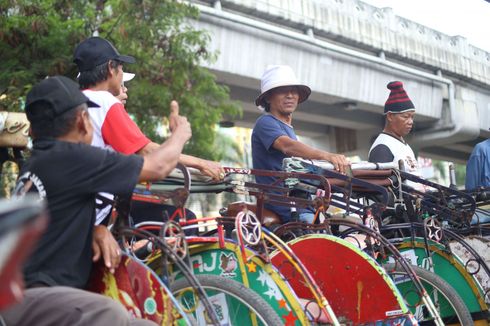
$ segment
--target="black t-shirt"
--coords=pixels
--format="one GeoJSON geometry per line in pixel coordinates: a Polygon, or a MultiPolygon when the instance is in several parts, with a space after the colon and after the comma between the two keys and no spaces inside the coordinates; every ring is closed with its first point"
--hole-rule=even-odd
{"type": "Polygon", "coordinates": [[[24,275],[27,286],[40,283],[52,286],[57,285],[84,288],[90,275],[92,263],[92,249],[91,244],[95,213],[95,194],[102,191],[118,194],[130,193],[136,185],[143,163],[143,158],[135,155],[127,156],[83,144],[65,142],[53,140],[35,140],[33,153],[21,170],[15,193],[18,197],[27,192],[38,194],[40,199],[47,199],[50,221],[47,229],[24,267],[24,275]]]}

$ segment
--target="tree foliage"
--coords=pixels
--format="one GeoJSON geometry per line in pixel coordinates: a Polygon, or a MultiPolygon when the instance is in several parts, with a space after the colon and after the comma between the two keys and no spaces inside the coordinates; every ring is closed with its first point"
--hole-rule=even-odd
{"type": "Polygon", "coordinates": [[[209,36],[206,32],[194,29],[191,22],[198,17],[197,9],[186,3],[170,0],[82,0],[78,1],[56,0],[0,0],[0,110],[17,111],[21,109],[23,99],[32,85],[48,75],[62,74],[74,79],[77,73],[76,67],[72,62],[74,49],[78,43],[97,32],[99,36],[109,39],[121,53],[134,56],[138,63],[125,66],[123,70],[136,73],[136,78],[127,84],[129,97],[126,107],[143,131],[153,140],[160,141],[157,130],[161,118],[168,115],[170,101],[175,98],[180,104],[181,114],[187,116],[193,127],[193,136],[185,151],[196,156],[219,160],[221,151],[216,150],[216,124],[223,114],[238,115],[238,106],[230,101],[227,88],[217,83],[213,74],[200,65],[216,60],[216,54],[208,50],[209,36]]]}

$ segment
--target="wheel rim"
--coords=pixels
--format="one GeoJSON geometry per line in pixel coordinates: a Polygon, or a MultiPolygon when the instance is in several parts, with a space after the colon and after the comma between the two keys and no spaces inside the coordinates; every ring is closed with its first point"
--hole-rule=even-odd
{"type": "MultiPolygon", "coordinates": [[[[241,325],[245,324],[256,325],[265,325],[267,324],[263,317],[251,306],[241,298],[237,297],[235,294],[220,288],[207,285],[203,287],[210,300],[214,306],[221,323],[222,322],[227,320],[230,325],[241,325]]],[[[197,322],[200,325],[207,320],[196,293],[194,289],[189,287],[173,292],[176,298],[186,313],[191,313],[193,317],[197,322]]]]}

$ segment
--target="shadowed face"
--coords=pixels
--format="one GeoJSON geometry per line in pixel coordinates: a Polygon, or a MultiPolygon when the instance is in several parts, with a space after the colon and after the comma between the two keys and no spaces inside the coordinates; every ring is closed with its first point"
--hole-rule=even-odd
{"type": "Polygon", "coordinates": [[[128,89],[126,88],[124,84],[122,84],[120,88],[120,94],[116,96],[125,106],[128,97],[127,92],[128,89]]]}
{"type": "Polygon", "coordinates": [[[109,66],[109,80],[108,91],[115,96],[119,95],[121,91],[121,86],[123,82],[123,66],[122,64],[118,64],[117,68],[113,68],[109,66]]]}
{"type": "Polygon", "coordinates": [[[285,86],[283,87],[279,87],[271,90],[266,100],[270,106],[270,111],[273,115],[275,113],[281,115],[289,115],[293,113],[296,109],[298,105],[299,99],[299,94],[297,86],[285,86]]]}

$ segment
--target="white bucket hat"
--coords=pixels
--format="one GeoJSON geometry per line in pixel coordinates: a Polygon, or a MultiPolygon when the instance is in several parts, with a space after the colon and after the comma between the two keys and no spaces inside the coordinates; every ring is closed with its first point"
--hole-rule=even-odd
{"type": "Polygon", "coordinates": [[[255,101],[256,106],[264,108],[265,106],[265,99],[269,91],[276,88],[284,86],[295,86],[298,88],[299,96],[299,103],[305,102],[311,93],[311,90],[308,86],[300,84],[295,74],[290,66],[282,65],[274,65],[272,66],[268,66],[261,79],[261,93],[255,101]]]}

